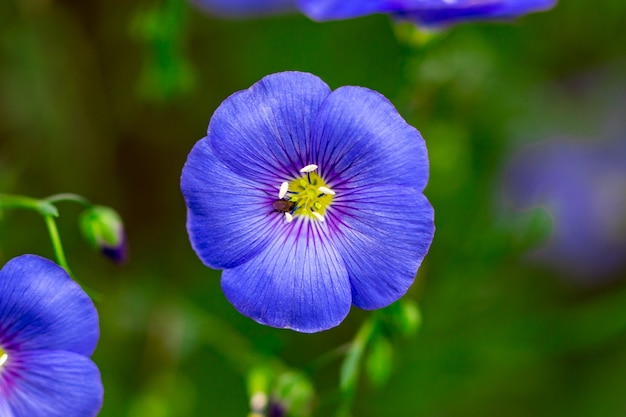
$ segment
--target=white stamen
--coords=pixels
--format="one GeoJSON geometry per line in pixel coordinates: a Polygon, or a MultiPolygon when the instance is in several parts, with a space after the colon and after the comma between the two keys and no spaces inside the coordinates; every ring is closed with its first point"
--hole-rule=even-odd
{"type": "Polygon", "coordinates": [[[286,194],[288,190],[289,184],[288,182],[283,182],[282,184],[281,182],[279,193],[278,195],[279,199],[282,199],[286,194]]]}
{"type": "Polygon", "coordinates": [[[0,367],[2,367],[6,362],[8,358],[8,356],[5,352],[0,358],[0,367]]]}
{"type": "Polygon", "coordinates": [[[285,214],[285,220],[288,224],[289,223],[293,221],[293,215],[290,213],[288,212],[283,213],[285,214]]]}
{"type": "Polygon", "coordinates": [[[322,215],[317,212],[312,211],[311,213],[319,220],[323,222],[325,219],[322,215]]]}
{"type": "Polygon", "coordinates": [[[308,165],[307,165],[301,169],[300,170],[301,173],[308,173],[316,170],[317,168],[318,170],[318,166],[314,164],[310,164],[308,165]]]}
{"type": "Polygon", "coordinates": [[[332,190],[324,186],[321,186],[317,189],[321,192],[328,195],[335,195],[335,192],[332,190]]]}

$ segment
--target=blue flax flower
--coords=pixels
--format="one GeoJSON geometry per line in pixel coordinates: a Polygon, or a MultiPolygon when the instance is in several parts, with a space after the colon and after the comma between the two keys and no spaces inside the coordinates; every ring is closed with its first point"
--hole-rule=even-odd
{"type": "Polygon", "coordinates": [[[352,304],[363,309],[381,308],[400,298],[410,286],[433,238],[433,209],[423,194],[428,178],[427,152],[420,133],[404,121],[389,101],[377,92],[364,88],[347,86],[333,91],[318,77],[307,73],[285,72],[267,76],[246,90],[233,94],[218,107],[210,122],[207,135],[194,146],[183,169],[181,187],[188,209],[187,227],[193,248],[207,266],[223,270],[222,287],[227,298],[240,312],[263,324],[305,332],[315,332],[336,326],[345,318],[352,304]]]}
{"type": "Polygon", "coordinates": [[[95,349],[99,336],[98,317],[94,306],[90,299],[62,268],[50,261],[34,255],[23,255],[9,261],[0,271],[0,417],[89,417],[97,415],[102,403],[103,392],[99,370],[89,357],[95,349]]]}
{"type": "Polygon", "coordinates": [[[464,22],[480,20],[509,20],[533,12],[546,10],[551,8],[556,4],[556,0],[299,0],[299,5],[302,11],[314,20],[329,20],[350,18],[377,13],[387,13],[401,20],[408,20],[425,27],[442,27],[464,22]]]}

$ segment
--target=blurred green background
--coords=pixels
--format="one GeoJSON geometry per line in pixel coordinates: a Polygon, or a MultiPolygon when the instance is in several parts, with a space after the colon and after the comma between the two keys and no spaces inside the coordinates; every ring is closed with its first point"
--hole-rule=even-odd
{"type": "MultiPolygon", "coordinates": [[[[298,15],[229,21],[207,16],[180,0],[138,1],[3,0],[0,4],[0,192],[42,197],[61,192],[74,192],[118,210],[125,222],[130,248],[130,262],[121,267],[109,264],[82,242],[76,222],[79,207],[60,203],[60,228],[70,265],[80,279],[100,292],[101,341],[94,357],[101,370],[106,392],[102,417],[245,416],[249,411],[244,372],[257,355],[278,358],[288,366],[303,369],[326,352],[350,341],[369,313],[354,309],[341,327],[310,336],[261,326],[237,313],[220,292],[219,273],[203,266],[190,248],[185,229],[185,208],[179,189],[180,172],[190,149],[204,134],[213,111],[229,94],[248,87],[265,75],[285,70],[311,71],[332,86],[359,85],[377,90],[393,101],[402,115],[424,135],[431,158],[431,177],[426,193],[435,209],[437,230],[433,245],[408,296],[420,304],[424,323],[416,337],[394,341],[394,373],[382,388],[362,379],[353,408],[353,416],[620,417],[626,415],[626,292],[622,268],[608,284],[579,286],[547,267],[528,262],[525,253],[549,235],[549,226],[531,227],[531,221],[504,213],[499,199],[502,168],[521,145],[556,136],[596,137],[606,132],[608,120],[625,141],[626,46],[626,2],[619,0],[564,0],[551,12],[530,15],[510,24],[468,24],[434,36],[420,36],[382,16],[319,24],[298,15]]],[[[0,220],[0,263],[26,252],[54,258],[43,221],[30,211],[4,211],[0,220]]],[[[314,416],[331,416],[337,403],[338,360],[310,372],[317,394],[314,416]]]]}

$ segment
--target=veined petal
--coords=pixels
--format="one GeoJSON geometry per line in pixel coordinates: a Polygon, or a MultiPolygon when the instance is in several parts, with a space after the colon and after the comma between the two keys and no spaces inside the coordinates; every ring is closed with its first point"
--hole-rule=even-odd
{"type": "Polygon", "coordinates": [[[398,187],[371,187],[357,190],[347,195],[337,197],[332,206],[333,239],[348,271],[352,288],[352,301],[355,306],[365,309],[374,309],[383,307],[395,301],[404,295],[413,282],[418,269],[430,246],[434,233],[434,213],[432,207],[424,195],[414,189],[398,187]]]}
{"type": "Polygon", "coordinates": [[[249,262],[233,269],[223,271],[222,287],[227,298],[241,313],[263,324],[280,328],[286,328],[309,333],[328,329],[337,326],[345,317],[349,311],[351,303],[350,285],[344,264],[336,249],[328,239],[326,226],[318,222],[305,220],[301,218],[289,224],[291,230],[275,237],[267,248],[249,262]]]}
{"type": "Polygon", "coordinates": [[[320,174],[332,189],[339,194],[347,187],[351,188],[381,184],[392,184],[412,187],[419,191],[423,190],[428,180],[428,158],[424,140],[416,129],[405,122],[391,103],[379,93],[362,87],[341,87],[330,94],[320,109],[312,128],[311,143],[312,152],[317,156],[317,163],[320,167],[320,174]]]}
{"type": "Polygon", "coordinates": [[[243,17],[279,13],[294,10],[294,0],[204,0],[192,0],[192,2],[209,13],[227,17],[243,17]]]}
{"type": "Polygon", "coordinates": [[[187,206],[187,226],[192,246],[202,261],[207,265],[214,268],[230,268],[248,261],[266,247],[272,235],[272,229],[282,222],[282,217],[272,212],[272,201],[277,199],[279,182],[264,189],[263,185],[235,174],[216,158],[206,137],[195,144],[189,155],[182,172],[181,181],[181,190],[187,206]]]}
{"type": "Polygon", "coordinates": [[[310,125],[322,102],[330,93],[329,87],[319,78],[311,74],[296,72],[284,72],[266,76],[250,88],[231,95],[218,108],[211,119],[208,130],[208,138],[217,158],[237,174],[254,181],[267,181],[280,184],[285,178],[296,178],[300,168],[315,162],[310,160],[309,149],[310,125]]]}
{"type": "Polygon", "coordinates": [[[65,270],[51,261],[35,255],[23,255],[9,261],[0,271],[0,293],[3,299],[0,303],[0,345],[6,351],[48,349],[66,350],[85,355],[91,355],[95,348],[99,335],[98,315],[92,301],[80,287],[68,275],[65,270]]]}
{"type": "Polygon", "coordinates": [[[0,371],[0,392],[5,401],[4,408],[12,410],[10,414],[4,414],[0,405],[0,415],[14,417],[91,417],[97,415],[102,405],[103,391],[99,370],[90,358],[72,352],[43,350],[39,351],[17,352],[11,355],[8,361],[0,371]]]}

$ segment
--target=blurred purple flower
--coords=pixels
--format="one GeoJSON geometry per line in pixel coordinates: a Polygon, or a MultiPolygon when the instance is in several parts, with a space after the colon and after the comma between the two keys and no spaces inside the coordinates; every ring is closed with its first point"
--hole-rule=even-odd
{"type": "Polygon", "coordinates": [[[233,94],[220,105],[211,119],[206,137],[195,144],[182,171],[181,188],[188,210],[187,228],[193,248],[207,266],[223,270],[222,287],[228,300],[242,313],[263,324],[305,332],[321,331],[338,325],[348,313],[351,304],[364,309],[377,309],[388,305],[406,293],[434,237],[433,210],[423,193],[428,179],[428,162],[425,144],[419,132],[404,121],[390,102],[377,92],[361,87],[342,87],[332,92],[320,78],[308,73],[286,72],[267,76],[246,90],[233,94]]]}
{"type": "Polygon", "coordinates": [[[90,299],[62,268],[50,261],[34,255],[23,255],[9,261],[0,271],[0,417],[95,417],[101,408],[103,392],[99,370],[89,357],[95,349],[99,336],[98,318],[96,310],[90,299]]]}
{"type": "Polygon", "coordinates": [[[607,278],[621,267],[626,266],[626,141],[587,143],[559,139],[534,144],[522,150],[511,162],[505,177],[505,198],[517,209],[526,209],[539,206],[548,211],[553,220],[553,232],[548,242],[531,255],[536,259],[553,266],[582,283],[607,278]]]}
{"type": "Polygon", "coordinates": [[[533,12],[548,10],[556,5],[556,0],[299,0],[298,5],[303,12],[314,20],[324,20],[343,19],[378,13],[387,13],[400,20],[408,20],[425,27],[442,27],[470,21],[501,20],[509,20],[533,12]]]}
{"type": "Polygon", "coordinates": [[[500,20],[510,20],[529,13],[547,10],[555,6],[557,0],[256,0],[192,0],[201,7],[212,14],[234,17],[241,17],[285,12],[298,9],[312,19],[319,21],[346,19],[378,13],[388,14],[400,20],[408,20],[425,27],[438,28],[471,21],[500,20]]]}

